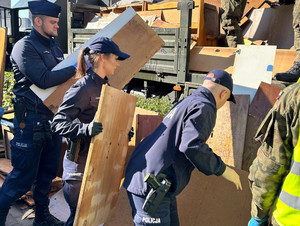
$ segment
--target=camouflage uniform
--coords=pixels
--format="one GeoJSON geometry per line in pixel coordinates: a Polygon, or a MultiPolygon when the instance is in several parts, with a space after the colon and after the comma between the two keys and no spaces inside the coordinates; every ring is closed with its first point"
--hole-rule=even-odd
{"type": "MultiPolygon", "coordinates": [[[[253,196],[251,213],[252,217],[263,219],[268,214],[281,188],[285,176],[289,173],[293,151],[298,141],[300,124],[299,126],[300,94],[300,84],[296,83],[285,89],[260,126],[256,135],[256,139],[262,143],[258,151],[257,156],[250,168],[249,180],[253,196]]],[[[273,218],[273,225],[278,225],[273,218]]]]}
{"type": "Polygon", "coordinates": [[[295,5],[293,11],[293,19],[294,37],[294,46],[297,52],[297,56],[295,60],[295,61],[300,62],[300,0],[296,0],[295,3],[295,5]]]}
{"type": "Polygon", "coordinates": [[[237,47],[237,44],[243,44],[243,36],[242,31],[239,25],[239,23],[243,15],[244,10],[246,5],[247,0],[221,0],[221,24],[224,31],[225,31],[227,43],[229,47],[237,47]]]}

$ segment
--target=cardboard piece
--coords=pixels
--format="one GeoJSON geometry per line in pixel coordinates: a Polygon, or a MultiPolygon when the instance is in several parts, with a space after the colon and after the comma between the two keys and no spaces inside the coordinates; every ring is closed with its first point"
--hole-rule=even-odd
{"type": "Polygon", "coordinates": [[[271,84],[272,77],[275,57],[276,51],[276,46],[259,46],[253,45],[249,46],[243,45],[238,45],[238,48],[234,63],[233,78],[234,87],[233,88],[233,94],[246,94],[250,95],[250,104],[259,86],[262,81],[271,84]]]}
{"type": "Polygon", "coordinates": [[[242,169],[249,172],[249,168],[256,156],[260,143],[254,140],[254,137],[261,123],[265,117],[276,101],[276,98],[282,89],[276,86],[272,85],[262,82],[259,87],[253,100],[249,108],[249,116],[248,114],[246,133],[247,135],[245,139],[243,159],[242,169]]]}
{"type": "Polygon", "coordinates": [[[0,106],[2,106],[3,93],[4,75],[5,69],[6,53],[7,35],[7,28],[0,28],[0,106]]]}
{"type": "Polygon", "coordinates": [[[283,5],[279,7],[266,8],[262,9],[254,9],[249,16],[250,23],[245,28],[243,33],[245,37],[254,40],[267,40],[269,45],[277,45],[277,48],[282,49],[290,49],[294,44],[294,33],[292,24],[293,16],[293,5],[283,5]]]}
{"type": "MultiPolygon", "coordinates": [[[[111,38],[115,42],[117,43],[121,50],[131,55],[129,59],[120,62],[120,67],[117,68],[114,75],[109,78],[109,82],[112,87],[119,89],[121,89],[130,81],[134,74],[138,72],[144,65],[164,44],[163,40],[138,16],[132,8],[128,8],[127,10],[114,20],[102,30],[100,31],[88,41],[54,68],[53,70],[57,70],[70,65],[74,65],[76,61],[80,50],[88,45],[98,37],[102,36],[111,38]]],[[[58,107],[61,103],[65,92],[74,82],[67,81],[67,83],[65,83],[58,88],[47,93],[48,97],[43,103],[55,113],[58,107]]],[[[42,90],[42,94],[49,90],[42,90]]],[[[39,92],[38,96],[40,96],[39,92]]]]}
{"type": "Polygon", "coordinates": [[[109,220],[112,216],[116,207],[121,180],[123,174],[128,145],[128,133],[131,129],[137,98],[114,88],[108,86],[104,86],[101,95],[97,112],[95,117],[95,121],[102,122],[104,128],[103,132],[93,137],[90,146],[81,188],[74,224],[75,226],[84,225],[96,226],[109,220]]]}
{"type": "Polygon", "coordinates": [[[249,95],[235,95],[236,104],[231,102],[227,102],[222,108],[218,110],[216,124],[213,131],[212,138],[211,136],[207,142],[215,154],[219,155],[226,164],[241,169],[242,167],[243,151],[246,131],[247,115],[248,117],[249,99],[250,99],[249,95]]]}

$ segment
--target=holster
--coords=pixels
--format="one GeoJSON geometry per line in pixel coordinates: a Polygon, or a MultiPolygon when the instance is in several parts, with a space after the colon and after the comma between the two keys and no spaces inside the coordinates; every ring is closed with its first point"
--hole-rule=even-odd
{"type": "Polygon", "coordinates": [[[77,162],[78,158],[78,156],[80,148],[80,144],[81,140],[80,138],[75,138],[77,139],[68,139],[68,145],[66,156],[67,159],[74,162],[77,162]]]}
{"type": "Polygon", "coordinates": [[[26,107],[25,102],[25,98],[21,97],[16,97],[18,98],[13,98],[12,100],[14,107],[14,111],[15,117],[17,121],[19,124],[24,123],[25,126],[26,107]]]}

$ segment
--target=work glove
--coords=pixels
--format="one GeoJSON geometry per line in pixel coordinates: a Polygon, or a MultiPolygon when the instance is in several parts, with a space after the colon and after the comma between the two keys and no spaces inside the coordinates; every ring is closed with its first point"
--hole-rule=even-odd
{"type": "Polygon", "coordinates": [[[129,142],[131,141],[131,140],[134,135],[134,129],[132,126],[131,129],[128,134],[129,142]]]}
{"type": "Polygon", "coordinates": [[[88,134],[91,138],[92,137],[102,132],[103,131],[103,127],[101,122],[97,122],[93,121],[88,125],[88,134]]]}
{"type": "Polygon", "coordinates": [[[0,117],[2,117],[4,113],[5,109],[2,107],[0,107],[0,117]]]}
{"type": "Polygon", "coordinates": [[[252,217],[249,222],[248,225],[249,226],[268,226],[268,221],[269,215],[268,215],[262,219],[258,218],[256,218],[252,217]]]}

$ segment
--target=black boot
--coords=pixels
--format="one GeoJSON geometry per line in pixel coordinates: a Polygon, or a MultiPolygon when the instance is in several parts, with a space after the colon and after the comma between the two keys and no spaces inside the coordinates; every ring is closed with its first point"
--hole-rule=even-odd
{"type": "Polygon", "coordinates": [[[63,226],[65,223],[56,219],[53,215],[50,214],[49,210],[48,205],[36,205],[35,210],[35,218],[33,224],[33,226],[63,226]]]}
{"type": "Polygon", "coordinates": [[[280,81],[289,82],[297,82],[297,81],[300,77],[300,62],[295,61],[293,66],[287,71],[282,73],[278,73],[275,75],[275,79],[280,81]]]}
{"type": "Polygon", "coordinates": [[[6,219],[8,214],[9,210],[5,211],[0,211],[0,226],[5,226],[6,219]]]}

